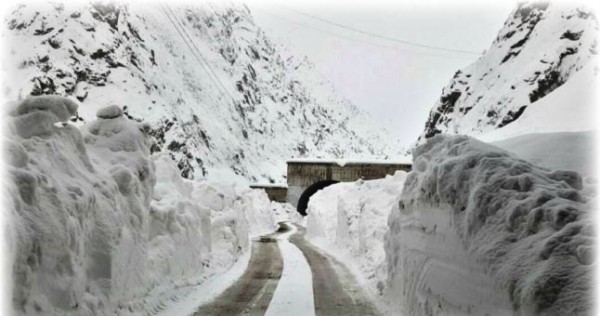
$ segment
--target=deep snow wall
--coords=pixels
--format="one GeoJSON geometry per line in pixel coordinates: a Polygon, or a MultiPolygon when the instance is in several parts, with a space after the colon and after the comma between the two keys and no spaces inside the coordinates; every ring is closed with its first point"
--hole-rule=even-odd
{"type": "Polygon", "coordinates": [[[413,169],[406,180],[400,203],[391,212],[389,219],[389,231],[385,239],[385,247],[388,270],[388,290],[400,307],[410,314],[478,313],[483,312],[562,315],[575,314],[589,314],[592,310],[592,279],[594,234],[592,212],[596,210],[595,189],[584,186],[580,175],[575,172],[545,169],[520,159],[501,149],[464,136],[447,136],[437,135],[415,149],[413,169]]]}
{"type": "Polygon", "coordinates": [[[403,171],[397,171],[393,176],[389,175],[383,179],[365,181],[361,180],[350,183],[339,183],[328,186],[317,192],[311,197],[307,208],[306,225],[307,230],[306,237],[309,241],[337,257],[339,261],[347,265],[360,283],[378,303],[380,311],[398,313],[389,310],[390,304],[385,300],[387,273],[387,265],[384,249],[384,237],[388,229],[388,217],[391,210],[398,202],[407,173],[403,171]]]}
{"type": "Polygon", "coordinates": [[[4,211],[9,253],[4,258],[10,265],[11,275],[6,278],[10,285],[13,314],[42,315],[80,315],[149,314],[172,289],[200,282],[210,275],[224,271],[248,249],[250,235],[273,229],[275,225],[269,200],[263,192],[236,185],[191,181],[182,179],[174,162],[165,154],[150,155],[149,126],[128,120],[119,107],[108,107],[97,112],[98,118],[79,128],[65,122],[75,115],[78,105],[73,101],[57,96],[32,97],[13,105],[9,116],[4,117],[6,132],[4,166],[10,177],[3,189],[10,197],[4,211]]]}
{"type": "Polygon", "coordinates": [[[238,178],[256,182],[285,182],[285,160],[294,157],[348,158],[383,158],[396,152],[395,143],[371,118],[335,92],[331,84],[322,78],[307,59],[294,57],[270,40],[254,22],[250,11],[243,5],[210,3],[169,5],[165,3],[123,2],[37,2],[19,4],[4,18],[2,30],[4,79],[2,93],[8,100],[19,100],[31,95],[56,94],[77,98],[81,103],[78,120],[92,121],[98,108],[113,104],[121,106],[128,118],[149,123],[154,140],[150,150],[168,152],[186,178],[238,178]]]}

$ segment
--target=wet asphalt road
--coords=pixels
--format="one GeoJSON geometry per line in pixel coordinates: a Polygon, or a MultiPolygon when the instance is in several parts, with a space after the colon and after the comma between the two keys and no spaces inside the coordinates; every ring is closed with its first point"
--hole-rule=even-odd
{"type": "Polygon", "coordinates": [[[323,253],[304,239],[306,229],[298,224],[280,223],[277,232],[264,236],[252,242],[251,257],[247,268],[241,278],[213,301],[198,308],[193,316],[206,315],[264,315],[272,298],[283,270],[283,261],[276,238],[292,229],[291,225],[295,225],[297,230],[289,239],[291,243],[297,246],[305,256],[311,268],[315,308],[315,315],[379,315],[376,308],[367,297],[346,268],[335,259],[323,253]]]}

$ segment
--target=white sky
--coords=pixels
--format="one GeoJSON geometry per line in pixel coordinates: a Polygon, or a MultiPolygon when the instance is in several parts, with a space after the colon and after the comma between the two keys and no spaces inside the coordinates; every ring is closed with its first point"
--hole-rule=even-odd
{"type": "Polygon", "coordinates": [[[416,47],[362,34],[323,22],[302,14],[308,14],[353,28],[384,36],[433,46],[478,52],[482,52],[489,47],[511,11],[516,5],[516,1],[444,2],[418,2],[375,3],[362,1],[358,2],[340,2],[326,5],[313,3],[292,2],[282,5],[266,2],[249,4],[256,23],[264,29],[274,41],[282,44],[297,57],[305,55],[314,62],[318,70],[335,85],[337,91],[368,112],[378,121],[395,133],[404,144],[412,143],[423,129],[429,110],[440,96],[442,88],[447,84],[457,70],[475,61],[478,55],[453,53],[416,47]]]}

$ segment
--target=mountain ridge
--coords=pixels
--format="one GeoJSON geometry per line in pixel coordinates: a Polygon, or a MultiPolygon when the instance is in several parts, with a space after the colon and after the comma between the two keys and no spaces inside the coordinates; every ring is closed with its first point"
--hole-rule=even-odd
{"type": "Polygon", "coordinates": [[[152,151],[167,151],[177,163],[184,177],[234,178],[255,182],[285,182],[285,160],[294,157],[353,158],[383,158],[401,152],[386,130],[378,126],[371,118],[335,92],[332,85],[317,74],[308,59],[282,58],[280,50],[254,22],[249,9],[242,5],[219,5],[215,4],[171,6],[161,5],[91,3],[76,5],[41,3],[34,5],[19,5],[5,20],[5,37],[11,47],[5,58],[5,77],[11,78],[3,87],[4,96],[10,100],[21,100],[29,95],[54,94],[68,96],[81,102],[79,124],[92,119],[99,108],[113,104],[120,105],[128,119],[149,122],[156,140],[152,151]]]}
{"type": "Polygon", "coordinates": [[[595,58],[597,54],[597,41],[596,36],[598,29],[597,19],[589,9],[572,5],[546,2],[523,2],[511,13],[488,50],[477,61],[466,67],[457,71],[446,87],[443,88],[441,97],[434,105],[425,124],[420,140],[442,133],[451,134],[481,135],[506,126],[518,120],[522,114],[535,107],[538,103],[571,78],[595,58]]]}

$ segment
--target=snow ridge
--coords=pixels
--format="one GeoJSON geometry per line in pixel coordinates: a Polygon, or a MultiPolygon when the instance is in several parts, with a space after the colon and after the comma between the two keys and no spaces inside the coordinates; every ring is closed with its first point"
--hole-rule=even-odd
{"type": "Polygon", "coordinates": [[[306,237],[311,242],[335,256],[338,260],[345,263],[378,306],[379,310],[388,315],[398,315],[400,310],[395,310],[386,297],[387,269],[387,263],[384,248],[384,237],[388,230],[388,217],[394,205],[397,205],[407,173],[399,170],[393,176],[389,175],[382,179],[365,181],[361,180],[351,183],[337,183],[329,186],[315,193],[311,198],[308,205],[306,221],[307,232],[306,237]]]}

